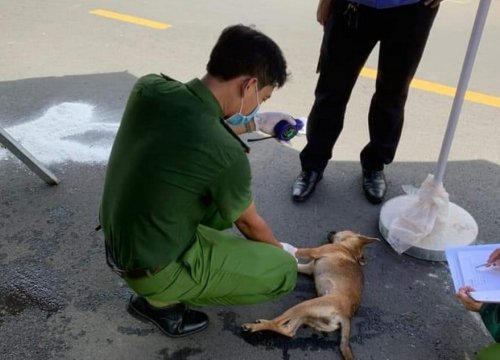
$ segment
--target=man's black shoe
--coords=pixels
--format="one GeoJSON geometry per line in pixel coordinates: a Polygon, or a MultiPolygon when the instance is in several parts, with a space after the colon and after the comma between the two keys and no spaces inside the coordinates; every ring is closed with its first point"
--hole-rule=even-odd
{"type": "Polygon", "coordinates": [[[322,178],[322,173],[317,171],[311,170],[306,171],[302,171],[299,175],[295,180],[292,187],[292,200],[298,202],[302,202],[306,200],[314,191],[317,184],[322,178]]]}
{"type": "Polygon", "coordinates": [[[363,169],[363,189],[366,197],[371,203],[376,204],[380,204],[384,197],[387,189],[385,177],[383,170],[378,171],[374,170],[369,170],[363,169]]]}
{"type": "Polygon", "coordinates": [[[201,331],[207,328],[209,320],[207,315],[201,312],[188,309],[186,305],[182,304],[176,304],[162,308],[157,308],[150,305],[144,297],[134,295],[130,298],[128,310],[132,315],[141,319],[149,321],[153,323],[166,335],[172,337],[179,337],[191,335],[201,331]]]}

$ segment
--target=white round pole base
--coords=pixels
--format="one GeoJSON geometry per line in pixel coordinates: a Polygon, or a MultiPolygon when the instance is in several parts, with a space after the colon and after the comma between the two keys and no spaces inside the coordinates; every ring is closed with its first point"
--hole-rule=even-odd
{"type": "MultiPolygon", "coordinates": [[[[433,232],[416,245],[408,249],[405,253],[416,258],[433,261],[446,261],[445,250],[449,247],[470,245],[475,242],[478,232],[478,227],[476,222],[472,216],[466,211],[457,205],[450,202],[447,221],[440,226],[436,226],[433,232]]],[[[380,212],[379,225],[379,231],[387,241],[389,228],[392,222],[407,206],[416,201],[417,195],[403,195],[391,199],[384,203],[380,212]]]]}

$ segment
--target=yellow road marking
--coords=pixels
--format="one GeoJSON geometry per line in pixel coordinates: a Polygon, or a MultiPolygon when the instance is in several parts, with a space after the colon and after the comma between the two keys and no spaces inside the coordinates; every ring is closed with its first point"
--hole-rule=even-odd
{"type": "Polygon", "coordinates": [[[165,23],[155,21],[133,16],[115,12],[110,11],[101,9],[95,9],[89,12],[95,15],[131,23],[148,27],[156,29],[163,30],[171,27],[172,25],[165,23]]]}
{"type": "MultiPolygon", "coordinates": [[[[144,26],[162,30],[172,27],[172,25],[165,23],[155,21],[124,14],[101,9],[96,9],[89,12],[95,15],[144,26]]],[[[437,94],[453,97],[456,92],[456,88],[440,84],[418,79],[413,79],[410,86],[414,88],[437,94]]],[[[465,100],[486,105],[500,108],[500,97],[493,96],[478,92],[471,91],[467,91],[465,95],[465,100]]],[[[377,71],[375,69],[367,68],[363,68],[361,72],[361,76],[374,79],[376,78],[377,71]]]]}
{"type": "MultiPolygon", "coordinates": [[[[418,79],[413,79],[410,86],[414,88],[442,95],[453,97],[456,92],[456,88],[440,84],[418,79]]],[[[500,108],[500,97],[493,96],[478,92],[471,91],[467,91],[465,95],[465,100],[477,103],[500,108]]],[[[362,76],[374,79],[376,78],[377,71],[375,69],[367,68],[363,68],[361,72],[362,76]]]]}

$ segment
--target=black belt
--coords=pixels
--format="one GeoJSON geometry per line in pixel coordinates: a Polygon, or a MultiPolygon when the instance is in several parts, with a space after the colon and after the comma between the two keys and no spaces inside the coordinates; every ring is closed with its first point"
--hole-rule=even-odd
{"type": "Polygon", "coordinates": [[[161,266],[149,269],[143,269],[125,270],[116,265],[116,263],[107,245],[106,246],[106,260],[107,264],[111,269],[114,272],[123,278],[136,279],[147,277],[154,275],[163,269],[161,266]]]}

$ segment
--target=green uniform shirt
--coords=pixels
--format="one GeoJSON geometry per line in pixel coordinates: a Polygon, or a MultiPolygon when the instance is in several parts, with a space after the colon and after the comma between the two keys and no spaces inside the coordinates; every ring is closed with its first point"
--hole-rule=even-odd
{"type": "Polygon", "coordinates": [[[193,242],[199,224],[209,225],[216,218],[230,226],[252,202],[250,185],[251,181],[250,165],[246,153],[248,149],[225,124],[222,111],[217,100],[201,81],[196,79],[184,84],[165,76],[147,75],[138,80],[131,93],[112,150],[108,165],[100,213],[100,219],[107,245],[119,267],[127,270],[153,268],[166,265],[177,259],[193,242]]]}
{"type": "Polygon", "coordinates": [[[479,312],[483,321],[485,325],[496,342],[500,342],[500,304],[486,303],[481,307],[479,312]]]}

